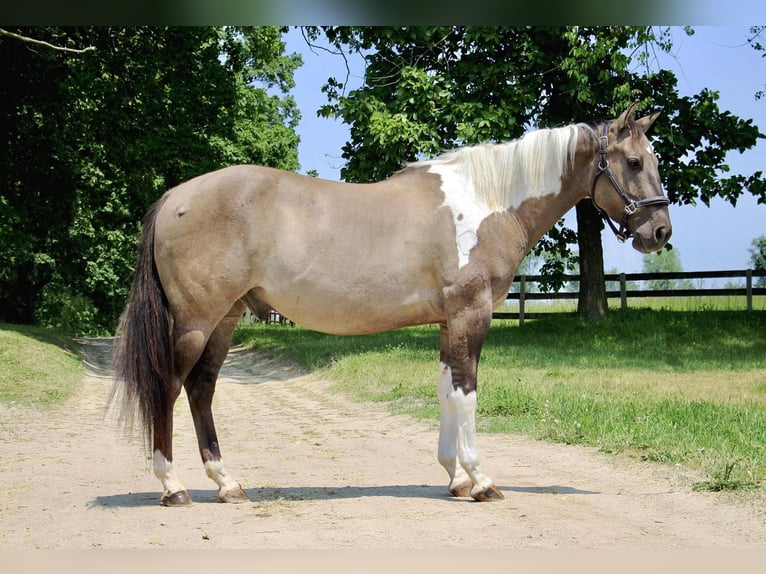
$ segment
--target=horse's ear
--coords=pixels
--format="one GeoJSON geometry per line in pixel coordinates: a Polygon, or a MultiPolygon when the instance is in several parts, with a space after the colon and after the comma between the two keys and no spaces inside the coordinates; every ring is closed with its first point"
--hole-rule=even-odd
{"type": "Polygon", "coordinates": [[[643,117],[635,121],[637,125],[638,124],[642,129],[645,134],[648,131],[655,121],[659,116],[661,112],[658,111],[643,117]]]}
{"type": "Polygon", "coordinates": [[[639,102],[634,102],[616,119],[616,124],[619,131],[623,130],[625,128],[629,128],[629,122],[634,120],[635,116],[635,109],[638,103],[639,102]]]}

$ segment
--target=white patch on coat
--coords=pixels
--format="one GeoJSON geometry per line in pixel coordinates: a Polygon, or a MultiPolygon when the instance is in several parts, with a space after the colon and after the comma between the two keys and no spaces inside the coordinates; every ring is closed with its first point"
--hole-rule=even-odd
{"type": "Polygon", "coordinates": [[[444,205],[452,211],[455,228],[459,269],[468,264],[470,252],[478,243],[478,229],[482,222],[491,214],[490,210],[476,198],[470,176],[458,167],[452,165],[436,164],[429,167],[429,172],[439,175],[441,179],[441,188],[444,195],[444,205]]]}

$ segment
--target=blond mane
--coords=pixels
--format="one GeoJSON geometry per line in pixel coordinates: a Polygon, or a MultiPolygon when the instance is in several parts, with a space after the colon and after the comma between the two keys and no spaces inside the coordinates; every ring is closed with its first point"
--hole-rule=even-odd
{"type": "Polygon", "coordinates": [[[500,144],[484,144],[456,149],[432,159],[413,163],[412,167],[429,166],[453,166],[470,178],[476,197],[492,211],[500,211],[519,206],[525,199],[560,192],[561,177],[573,162],[577,144],[579,127],[591,128],[583,123],[563,127],[530,131],[521,138],[500,144]]]}

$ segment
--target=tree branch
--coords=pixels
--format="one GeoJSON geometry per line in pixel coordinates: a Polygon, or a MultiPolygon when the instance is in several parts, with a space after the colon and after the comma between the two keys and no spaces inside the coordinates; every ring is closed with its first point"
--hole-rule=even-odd
{"type": "Polygon", "coordinates": [[[348,82],[351,72],[350,65],[346,54],[340,45],[336,45],[336,51],[313,43],[307,36],[305,27],[301,26],[300,28],[301,34],[304,40],[313,53],[317,54],[316,50],[322,50],[334,55],[341,55],[344,61],[346,70],[346,76],[343,85],[343,91],[342,95],[345,95],[346,86],[348,82]]]}
{"type": "Polygon", "coordinates": [[[96,50],[95,46],[89,46],[83,49],[78,49],[56,46],[44,41],[31,38],[10,32],[0,28],[0,35],[3,35],[25,42],[45,46],[45,47],[56,50],[79,54],[96,50]]]}

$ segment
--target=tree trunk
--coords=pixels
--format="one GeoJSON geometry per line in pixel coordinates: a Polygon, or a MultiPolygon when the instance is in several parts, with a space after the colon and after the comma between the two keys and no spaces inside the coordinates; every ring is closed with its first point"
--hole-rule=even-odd
{"type": "Polygon", "coordinates": [[[583,317],[595,319],[606,317],[607,306],[601,233],[603,222],[598,212],[593,206],[591,201],[587,199],[579,202],[576,206],[580,268],[580,277],[578,307],[578,314],[583,317]]]}

